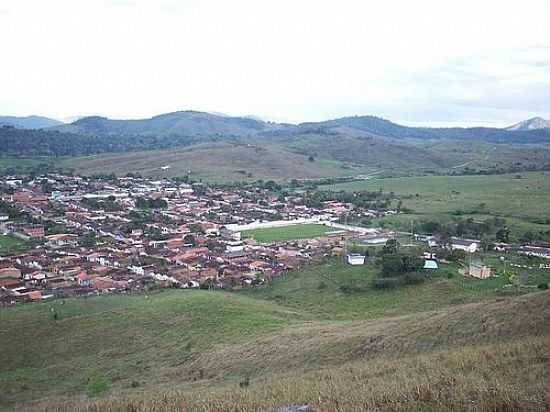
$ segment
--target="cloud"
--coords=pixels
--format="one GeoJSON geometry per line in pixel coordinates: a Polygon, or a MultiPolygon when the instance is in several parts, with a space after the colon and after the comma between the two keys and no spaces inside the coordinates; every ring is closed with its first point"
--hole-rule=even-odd
{"type": "Polygon", "coordinates": [[[349,114],[373,114],[410,121],[476,122],[487,115],[486,122],[507,122],[527,114],[543,114],[547,112],[550,46],[540,39],[550,39],[550,3],[544,0],[527,0],[519,7],[507,2],[467,0],[453,3],[432,0],[383,2],[341,1],[236,1],[115,0],[96,2],[60,0],[55,2],[6,0],[4,8],[10,13],[0,26],[0,41],[4,54],[10,56],[10,65],[0,65],[0,108],[12,114],[37,113],[60,117],[91,113],[99,113],[117,117],[140,117],[173,110],[192,109],[224,112],[230,114],[257,114],[267,118],[297,121],[315,120],[349,114]]]}

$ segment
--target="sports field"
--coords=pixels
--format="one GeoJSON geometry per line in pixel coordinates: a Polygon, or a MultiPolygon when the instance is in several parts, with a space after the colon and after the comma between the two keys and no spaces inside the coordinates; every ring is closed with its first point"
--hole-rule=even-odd
{"type": "Polygon", "coordinates": [[[334,231],[334,229],[324,225],[318,224],[296,224],[282,227],[266,228],[249,230],[241,232],[244,238],[251,237],[261,243],[268,243],[298,239],[311,238],[322,236],[329,232],[334,231]]]}

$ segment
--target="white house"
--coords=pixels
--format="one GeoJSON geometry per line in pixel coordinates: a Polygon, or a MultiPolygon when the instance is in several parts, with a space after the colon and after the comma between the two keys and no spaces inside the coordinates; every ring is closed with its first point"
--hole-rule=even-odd
{"type": "Polygon", "coordinates": [[[356,253],[352,253],[347,255],[347,260],[348,264],[353,265],[364,265],[366,258],[366,256],[356,253]]]}
{"type": "Polygon", "coordinates": [[[451,241],[451,249],[454,250],[462,250],[468,253],[475,253],[479,248],[479,241],[475,240],[463,239],[453,238],[451,241]]]}

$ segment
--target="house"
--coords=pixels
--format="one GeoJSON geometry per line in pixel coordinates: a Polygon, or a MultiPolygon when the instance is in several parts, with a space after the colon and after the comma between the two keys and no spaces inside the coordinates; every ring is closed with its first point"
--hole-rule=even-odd
{"type": "Polygon", "coordinates": [[[34,225],[36,226],[26,226],[22,228],[22,231],[25,236],[29,238],[41,238],[45,236],[45,231],[44,226],[38,225],[34,225]]]}
{"type": "Polygon", "coordinates": [[[474,277],[480,279],[485,279],[491,276],[491,268],[485,265],[481,264],[470,264],[468,268],[466,270],[464,275],[474,277]]]}
{"type": "Polygon", "coordinates": [[[46,237],[47,241],[47,245],[52,247],[75,246],[77,245],[77,240],[78,236],[73,234],[57,234],[51,235],[46,237]]]}
{"type": "Polygon", "coordinates": [[[550,259],[550,248],[545,247],[531,246],[521,246],[518,253],[523,254],[529,256],[534,256],[543,258],[550,259]]]}
{"type": "Polygon", "coordinates": [[[80,274],[76,276],[77,281],[79,286],[82,287],[89,288],[87,287],[92,287],[92,278],[85,272],[81,272],[80,274]]]}
{"type": "Polygon", "coordinates": [[[366,258],[366,256],[358,253],[351,253],[347,255],[347,260],[348,264],[353,265],[364,265],[366,258]]]}
{"type": "Polygon", "coordinates": [[[479,250],[480,243],[478,240],[460,239],[456,238],[452,238],[451,243],[451,249],[454,250],[462,250],[468,253],[474,253],[479,250]]]}
{"type": "Polygon", "coordinates": [[[0,278],[21,278],[21,272],[22,271],[17,268],[13,267],[8,267],[0,269],[0,278]]]}

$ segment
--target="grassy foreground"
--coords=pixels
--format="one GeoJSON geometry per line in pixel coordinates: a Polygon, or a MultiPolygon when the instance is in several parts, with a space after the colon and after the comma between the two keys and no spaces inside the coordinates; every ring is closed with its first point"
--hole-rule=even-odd
{"type": "Polygon", "coordinates": [[[543,389],[550,376],[550,292],[537,292],[520,296],[506,296],[493,291],[497,285],[489,282],[470,284],[443,271],[423,284],[383,293],[367,287],[373,268],[356,268],[333,263],[283,277],[266,288],[235,293],[173,290],[143,295],[104,296],[25,305],[0,310],[0,407],[4,409],[58,411],[256,411],[269,407],[309,403],[318,411],[393,410],[463,410],[474,406],[476,410],[539,410],[550,406],[550,397],[543,389]],[[343,293],[341,285],[356,285],[358,292],[343,293]],[[50,313],[53,305],[59,316],[56,322],[50,313]]]}

